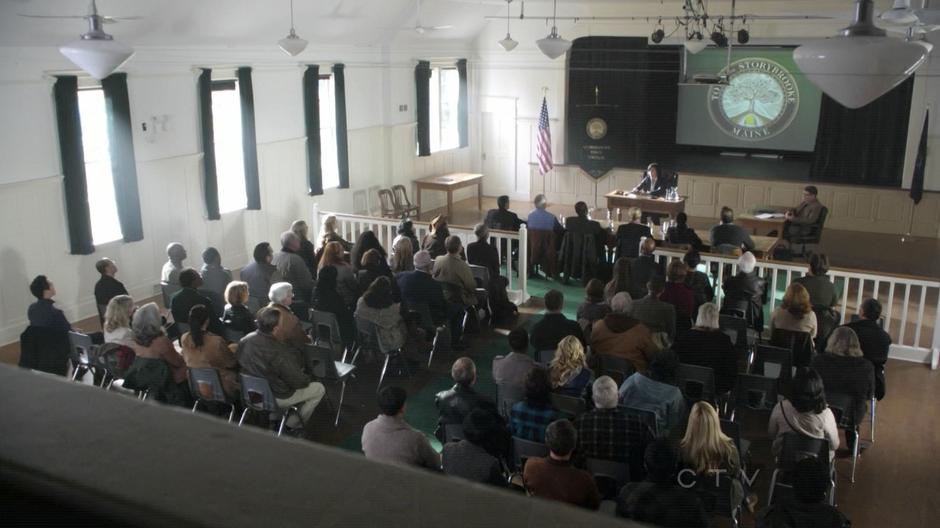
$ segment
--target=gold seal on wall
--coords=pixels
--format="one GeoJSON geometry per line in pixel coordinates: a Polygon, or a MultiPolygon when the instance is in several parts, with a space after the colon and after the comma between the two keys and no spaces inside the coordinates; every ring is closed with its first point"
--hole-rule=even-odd
{"type": "Polygon", "coordinates": [[[606,136],[608,129],[606,121],[601,118],[596,117],[589,120],[586,125],[586,132],[589,137],[594,140],[600,140],[606,136]]]}

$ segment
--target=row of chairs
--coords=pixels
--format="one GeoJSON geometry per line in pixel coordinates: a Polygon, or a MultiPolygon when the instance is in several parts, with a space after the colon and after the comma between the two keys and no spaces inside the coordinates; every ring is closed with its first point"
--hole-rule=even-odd
{"type": "Polygon", "coordinates": [[[389,189],[382,189],[378,190],[382,217],[389,218],[403,219],[410,218],[418,218],[420,214],[420,208],[412,204],[408,198],[405,185],[394,185],[389,189]]]}

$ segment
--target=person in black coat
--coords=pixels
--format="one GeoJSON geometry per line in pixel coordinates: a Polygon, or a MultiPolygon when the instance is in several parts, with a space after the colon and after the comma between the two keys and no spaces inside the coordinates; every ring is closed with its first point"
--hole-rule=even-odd
{"type": "Polygon", "coordinates": [[[109,258],[102,258],[96,262],[95,267],[101,276],[95,286],[94,293],[97,305],[102,306],[106,306],[112,298],[121,295],[127,295],[128,293],[124,285],[114,277],[118,270],[114,262],[109,258]]]}
{"type": "Polygon", "coordinates": [[[401,293],[386,260],[377,249],[373,248],[367,251],[363,254],[359,269],[357,273],[357,280],[359,284],[359,290],[365,292],[377,278],[383,276],[388,278],[391,282],[392,296],[394,303],[401,303],[401,293]]]}
{"type": "Polygon", "coordinates": [[[884,397],[886,392],[885,373],[884,369],[892,340],[889,334],[878,324],[882,311],[882,305],[875,299],[866,297],[861,306],[860,319],[844,325],[856,332],[863,355],[873,365],[875,378],[875,396],[879,401],[884,397]]]}
{"type": "MultiPolygon", "coordinates": [[[[812,367],[820,374],[827,395],[838,394],[850,397],[854,407],[843,410],[849,415],[850,422],[860,423],[867,409],[867,403],[874,393],[875,382],[874,369],[871,363],[864,358],[857,335],[850,327],[842,326],[833,331],[827,340],[826,352],[813,358],[812,367]]],[[[851,450],[856,439],[855,432],[847,428],[846,433],[847,447],[851,450]]]]}
{"type": "MultiPolygon", "coordinates": [[[[497,248],[490,244],[488,240],[489,236],[489,231],[485,224],[481,223],[476,225],[474,231],[478,241],[468,244],[466,251],[468,264],[482,266],[488,269],[491,281],[500,275],[500,260],[497,248]]],[[[487,289],[490,285],[481,285],[487,289]]]]}
{"type": "Polygon", "coordinates": [[[400,273],[395,278],[400,289],[403,302],[409,308],[417,304],[427,304],[434,324],[438,325],[444,323],[448,318],[449,307],[444,298],[442,285],[431,276],[431,269],[433,261],[427,251],[420,251],[414,255],[414,270],[400,273]]]}
{"type": "Polygon", "coordinates": [[[676,186],[677,184],[675,175],[670,175],[662,173],[658,163],[650,163],[641,181],[631,192],[647,193],[656,197],[663,197],[670,188],[676,186]]]}
{"type": "Polygon", "coordinates": [[[752,253],[746,251],[738,260],[738,274],[725,280],[723,287],[725,295],[721,308],[721,313],[730,315],[743,316],[747,319],[749,326],[759,332],[763,331],[764,322],[763,317],[763,305],[767,303],[767,296],[766,281],[757,275],[756,268],[756,259],[752,253]]]}
{"type": "Polygon", "coordinates": [[[474,409],[480,409],[498,415],[496,405],[488,397],[475,391],[473,387],[476,381],[476,368],[474,362],[469,357],[461,357],[454,362],[450,373],[455,384],[452,388],[437,393],[435,403],[439,413],[438,425],[434,435],[441,441],[445,443],[445,425],[462,425],[466,416],[474,409]]]}
{"type": "Polygon", "coordinates": [[[648,292],[647,288],[647,284],[653,276],[665,277],[665,271],[663,265],[658,262],[654,254],[656,246],[655,241],[651,238],[647,238],[642,244],[640,256],[631,262],[631,285],[630,294],[633,299],[640,299],[646,296],[648,292]]]}
{"type": "Polygon", "coordinates": [[[620,225],[616,233],[616,258],[634,258],[639,256],[641,239],[645,238],[650,239],[653,237],[649,226],[641,223],[642,213],[640,209],[636,207],[631,207],[626,211],[628,219],[628,223],[620,225]]]}
{"type": "Polygon", "coordinates": [[[421,249],[429,252],[432,259],[448,254],[445,247],[446,240],[450,235],[446,216],[440,215],[431,220],[428,232],[422,240],[421,249]]]}
{"type": "Polygon", "coordinates": [[[488,227],[492,229],[511,231],[518,231],[520,226],[526,222],[521,220],[516,213],[509,211],[510,200],[509,196],[504,195],[497,198],[497,209],[492,209],[487,212],[484,223],[488,227]]]}
{"type": "Polygon", "coordinates": [[[566,318],[562,312],[565,297],[559,290],[551,290],[546,293],[544,300],[546,312],[542,319],[533,325],[530,334],[530,343],[534,351],[555,350],[562,339],[570,335],[577,337],[585,345],[581,327],[577,322],[566,318]]]}
{"type": "MultiPolygon", "coordinates": [[[[180,272],[179,278],[181,290],[171,297],[170,308],[174,321],[178,322],[187,323],[189,319],[189,313],[193,306],[202,304],[208,309],[210,314],[217,314],[225,310],[216,311],[217,307],[213,303],[210,298],[197,291],[203,282],[201,277],[195,269],[187,268],[180,272]]],[[[209,320],[209,331],[218,335],[222,335],[224,328],[220,319],[216,316],[211,316],[209,320]]]]}
{"type": "Polygon", "coordinates": [[[379,241],[374,232],[370,230],[366,230],[361,233],[352,249],[350,253],[350,261],[355,272],[362,269],[364,256],[369,250],[374,249],[378,252],[383,262],[387,262],[387,253],[379,241]]]}
{"type": "Polygon", "coordinates": [[[695,231],[687,225],[688,218],[685,212],[680,212],[676,218],[676,225],[668,229],[665,238],[667,242],[675,244],[686,244],[691,245],[694,250],[700,251],[703,245],[701,240],[695,231]]]}
{"type": "Polygon", "coordinates": [[[227,286],[225,291],[226,305],[222,320],[225,327],[231,330],[245,334],[251,333],[257,329],[255,321],[255,316],[250,311],[246,305],[249,298],[249,287],[247,283],[242,281],[232,281],[227,286]]]}
{"type": "Polygon", "coordinates": [[[337,269],[333,266],[325,266],[319,270],[318,279],[313,294],[312,307],[316,310],[331,313],[335,315],[338,323],[343,343],[348,346],[355,342],[357,334],[356,325],[352,312],[346,304],[343,298],[337,290],[337,269]]]}
{"type": "Polygon", "coordinates": [[[754,243],[749,233],[743,228],[737,225],[733,224],[734,218],[734,213],[732,209],[728,207],[722,207],[720,214],[721,223],[713,227],[711,231],[710,240],[712,251],[715,251],[718,246],[723,245],[728,245],[737,248],[742,248],[747,251],[753,251],[755,247],[754,243]]]}
{"type": "Polygon", "coordinates": [[[697,268],[701,262],[701,258],[698,252],[693,249],[689,251],[684,255],[683,260],[689,268],[689,272],[686,276],[685,283],[693,292],[695,307],[695,313],[697,313],[698,307],[707,302],[712,302],[714,298],[714,289],[708,275],[704,272],[698,271],[697,268]]]}
{"type": "Polygon", "coordinates": [[[317,264],[316,259],[316,252],[313,244],[308,238],[308,224],[303,220],[295,220],[290,227],[291,231],[297,235],[300,240],[300,248],[296,253],[301,257],[313,276],[315,277],[317,264]]]}
{"type": "Polygon", "coordinates": [[[719,311],[717,305],[710,303],[706,303],[699,308],[695,326],[678,339],[673,348],[682,363],[712,368],[715,376],[715,388],[716,394],[724,394],[733,389],[737,375],[737,360],[734,345],[729,336],[721,331],[719,327],[719,311]]]}
{"type": "Polygon", "coordinates": [[[602,227],[599,222],[592,220],[588,217],[588,208],[586,202],[580,201],[575,204],[576,216],[568,217],[565,222],[565,228],[568,233],[587,235],[593,235],[595,242],[595,247],[598,263],[606,261],[606,247],[608,231],[602,227]]]}
{"type": "Polygon", "coordinates": [[[796,463],[793,473],[793,498],[776,501],[759,514],[755,524],[759,528],[789,528],[806,527],[851,528],[851,522],[836,508],[828,504],[827,499],[831,478],[829,464],[812,457],[807,457],[796,463]]]}

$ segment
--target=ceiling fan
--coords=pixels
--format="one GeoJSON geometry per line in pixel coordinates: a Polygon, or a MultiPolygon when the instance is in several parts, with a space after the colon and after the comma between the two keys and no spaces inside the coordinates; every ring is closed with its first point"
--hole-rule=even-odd
{"type": "Polygon", "coordinates": [[[124,63],[134,54],[134,50],[128,46],[114,40],[112,36],[104,31],[103,25],[120,21],[137,20],[143,18],[137,16],[117,17],[102,15],[98,12],[95,0],[91,0],[87,15],[42,15],[20,14],[19,16],[30,18],[49,19],[84,19],[88,21],[89,30],[81,35],[78,40],[60,47],[59,51],[74,64],[98,79],[103,79],[124,63]]]}
{"type": "Polygon", "coordinates": [[[421,36],[427,32],[452,29],[453,25],[425,26],[422,23],[421,10],[422,0],[416,0],[416,25],[407,29],[411,29],[421,36]]]}

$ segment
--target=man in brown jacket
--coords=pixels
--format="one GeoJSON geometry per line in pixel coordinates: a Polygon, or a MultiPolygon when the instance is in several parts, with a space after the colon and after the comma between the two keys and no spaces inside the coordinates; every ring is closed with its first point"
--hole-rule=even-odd
{"type": "Polygon", "coordinates": [[[818,190],[815,186],[810,185],[805,187],[803,191],[803,200],[797,207],[786,213],[786,223],[784,229],[784,237],[799,236],[807,232],[809,226],[814,225],[818,220],[824,206],[817,200],[818,190]]]}
{"type": "Polygon", "coordinates": [[[477,304],[476,288],[477,286],[472,272],[469,266],[460,256],[462,245],[460,238],[456,236],[449,236],[445,242],[447,254],[439,256],[434,260],[432,275],[434,279],[449,286],[444,286],[444,296],[448,303],[461,304],[466,307],[472,306],[477,304]]]}
{"type": "Polygon", "coordinates": [[[637,372],[645,372],[651,359],[658,349],[652,339],[652,333],[646,325],[628,315],[631,304],[630,296],[625,292],[620,292],[611,299],[611,313],[595,323],[592,328],[590,344],[593,352],[600,356],[608,355],[623,358],[630,361],[637,372]]]}
{"type": "Polygon", "coordinates": [[[526,462],[523,474],[523,478],[526,490],[531,495],[559,501],[597,511],[600,505],[601,497],[593,477],[590,473],[572,466],[571,457],[577,444],[577,432],[573,424],[565,418],[549,424],[545,432],[546,444],[549,449],[549,456],[542,458],[531,458],[526,462]]]}

